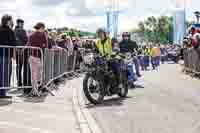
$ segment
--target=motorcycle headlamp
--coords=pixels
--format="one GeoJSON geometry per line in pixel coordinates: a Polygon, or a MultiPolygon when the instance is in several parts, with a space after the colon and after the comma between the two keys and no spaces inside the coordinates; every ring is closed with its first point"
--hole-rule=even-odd
{"type": "Polygon", "coordinates": [[[94,58],[93,54],[87,54],[84,58],[84,62],[85,64],[90,65],[94,62],[94,58]]]}

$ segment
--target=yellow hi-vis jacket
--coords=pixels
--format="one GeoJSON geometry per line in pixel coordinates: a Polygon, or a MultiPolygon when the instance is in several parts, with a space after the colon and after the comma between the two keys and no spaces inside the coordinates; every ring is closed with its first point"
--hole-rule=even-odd
{"type": "Polygon", "coordinates": [[[151,49],[149,48],[145,48],[147,49],[143,49],[143,53],[145,56],[149,56],[151,53],[151,49]]]}
{"type": "Polygon", "coordinates": [[[97,48],[100,54],[103,55],[111,55],[112,53],[112,48],[111,39],[108,37],[105,41],[104,45],[103,43],[102,45],[101,39],[98,39],[97,46],[97,48]]]}

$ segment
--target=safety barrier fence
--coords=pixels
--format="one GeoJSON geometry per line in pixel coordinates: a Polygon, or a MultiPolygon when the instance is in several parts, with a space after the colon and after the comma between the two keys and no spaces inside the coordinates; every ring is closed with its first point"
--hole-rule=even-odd
{"type": "Polygon", "coordinates": [[[77,76],[76,72],[75,74],[75,70],[77,63],[76,65],[77,59],[77,51],[73,52],[68,52],[67,50],[60,48],[56,48],[54,49],[45,49],[44,54],[44,74],[45,72],[43,79],[44,79],[43,83],[44,83],[46,88],[49,90],[52,95],[54,95],[55,94],[51,93],[51,88],[58,88],[53,84],[49,84],[52,83],[55,79],[59,79],[60,81],[64,81],[68,74],[69,75],[77,76]]]}
{"type": "Polygon", "coordinates": [[[53,95],[49,86],[54,80],[58,78],[62,78],[65,75],[70,73],[74,73],[75,71],[76,60],[77,52],[69,52],[66,50],[58,47],[50,49],[44,49],[36,47],[25,46],[0,46],[0,82],[0,91],[5,90],[18,89],[29,90],[28,93],[33,93],[39,96],[40,96],[40,92],[39,88],[46,87],[49,92],[53,95]]]}
{"type": "Polygon", "coordinates": [[[196,74],[200,74],[200,48],[195,49],[193,48],[188,48],[190,49],[185,49],[184,52],[184,63],[185,71],[196,74]]]}

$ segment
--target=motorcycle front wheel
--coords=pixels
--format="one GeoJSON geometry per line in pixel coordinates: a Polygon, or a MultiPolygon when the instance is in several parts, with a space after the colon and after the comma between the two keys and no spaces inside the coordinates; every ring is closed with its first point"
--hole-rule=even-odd
{"type": "Polygon", "coordinates": [[[102,103],[104,99],[105,93],[103,86],[103,82],[102,81],[97,79],[94,75],[88,74],[87,73],[83,81],[83,90],[86,97],[90,102],[96,105],[96,104],[100,104],[102,103]]]}
{"type": "Polygon", "coordinates": [[[120,89],[121,89],[120,93],[118,93],[119,96],[123,98],[125,98],[127,96],[129,89],[128,85],[129,87],[128,80],[128,76],[127,72],[123,72],[121,73],[122,79],[122,84],[123,82],[122,86],[123,85],[120,89]]]}

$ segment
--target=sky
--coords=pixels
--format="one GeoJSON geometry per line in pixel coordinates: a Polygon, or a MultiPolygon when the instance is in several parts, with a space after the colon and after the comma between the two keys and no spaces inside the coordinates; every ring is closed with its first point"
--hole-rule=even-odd
{"type": "MultiPolygon", "coordinates": [[[[21,18],[25,20],[25,28],[30,29],[38,22],[44,22],[49,28],[56,27],[61,27],[65,26],[94,32],[99,27],[105,27],[106,23],[106,19],[105,14],[106,9],[105,6],[109,6],[112,0],[0,0],[0,17],[4,14],[8,14],[13,15],[14,19],[21,18]]],[[[119,5],[121,12],[119,19],[119,30],[124,31],[129,30],[137,26],[137,23],[142,20],[148,16],[152,15],[156,16],[163,15],[170,15],[176,6],[180,8],[184,6],[184,0],[119,0],[119,5]]],[[[187,17],[189,19],[194,19],[192,12],[196,11],[196,10],[200,9],[200,0],[185,0],[186,5],[187,17]]]]}

